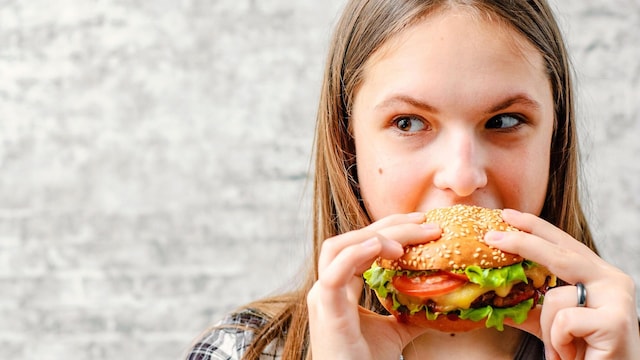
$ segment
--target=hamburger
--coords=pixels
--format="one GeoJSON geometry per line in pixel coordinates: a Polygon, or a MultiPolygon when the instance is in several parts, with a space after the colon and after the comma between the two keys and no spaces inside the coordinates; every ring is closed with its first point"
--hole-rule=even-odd
{"type": "Polygon", "coordinates": [[[402,256],[394,260],[378,258],[363,275],[368,286],[374,291],[384,308],[402,322],[448,332],[467,331],[484,326],[502,331],[504,319],[509,318],[518,324],[525,321],[530,310],[542,301],[544,293],[556,284],[556,277],[543,266],[522,258],[518,255],[507,253],[487,245],[484,241],[484,236],[489,230],[508,231],[521,231],[501,220],[501,210],[464,205],[456,205],[451,207],[435,209],[426,213],[426,223],[438,223],[443,230],[439,239],[424,244],[407,246],[402,256]]]}

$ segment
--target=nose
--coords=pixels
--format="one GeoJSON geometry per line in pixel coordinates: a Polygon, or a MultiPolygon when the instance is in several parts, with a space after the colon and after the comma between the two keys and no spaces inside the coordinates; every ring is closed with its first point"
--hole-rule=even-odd
{"type": "Polygon", "coordinates": [[[487,185],[486,161],[481,145],[472,132],[458,132],[442,139],[439,145],[439,165],[434,176],[434,184],[438,189],[451,191],[459,197],[467,197],[473,194],[477,190],[481,189],[487,185]]]}

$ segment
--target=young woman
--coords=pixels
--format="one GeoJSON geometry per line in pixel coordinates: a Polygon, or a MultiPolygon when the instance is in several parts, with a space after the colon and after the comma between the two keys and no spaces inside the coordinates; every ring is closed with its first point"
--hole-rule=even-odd
{"type": "Polygon", "coordinates": [[[564,44],[549,7],[544,0],[457,1],[353,0],[348,3],[335,32],[324,80],[317,124],[314,200],[314,241],[313,268],[299,291],[247,305],[214,328],[191,349],[188,359],[274,359],[447,359],[451,358],[504,359],[574,359],[640,359],[640,340],[632,279],[598,257],[579,202],[577,183],[577,141],[570,70],[564,44]],[[543,306],[533,310],[524,324],[511,323],[502,333],[490,328],[452,334],[404,325],[380,312],[379,305],[362,280],[362,274],[378,256],[392,259],[401,256],[404,245],[428,242],[439,237],[439,227],[424,223],[424,211],[456,204],[469,204],[503,209],[504,220],[525,232],[489,233],[485,240],[491,245],[544,265],[568,284],[585,284],[586,306],[578,306],[577,286],[566,285],[548,291],[543,306]]]}

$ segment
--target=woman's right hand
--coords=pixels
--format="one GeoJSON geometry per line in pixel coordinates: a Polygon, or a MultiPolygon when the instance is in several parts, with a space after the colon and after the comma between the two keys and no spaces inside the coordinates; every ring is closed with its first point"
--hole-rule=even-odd
{"type": "Polygon", "coordinates": [[[363,286],[362,273],[368,269],[377,257],[392,259],[399,258],[403,253],[403,247],[407,245],[425,243],[439,238],[441,230],[437,225],[423,224],[425,220],[424,212],[388,216],[364,228],[339,235],[324,241],[318,261],[318,280],[311,289],[307,298],[310,325],[311,349],[314,359],[399,359],[403,349],[409,342],[422,333],[424,329],[401,324],[392,316],[381,316],[359,306],[359,301],[363,286]]]}

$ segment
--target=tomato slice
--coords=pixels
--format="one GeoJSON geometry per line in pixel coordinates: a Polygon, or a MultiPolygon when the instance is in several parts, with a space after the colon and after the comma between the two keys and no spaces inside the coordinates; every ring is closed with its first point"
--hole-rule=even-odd
{"type": "Polygon", "coordinates": [[[465,282],[468,282],[469,280],[468,276],[464,273],[459,273],[442,271],[441,272],[446,274],[451,277],[459,279],[465,282]]]}
{"type": "Polygon", "coordinates": [[[464,285],[468,280],[465,275],[453,274],[444,271],[440,271],[432,274],[409,277],[405,275],[397,276],[392,279],[392,283],[398,292],[411,296],[420,297],[428,297],[442,295],[450,292],[464,285]]]}

